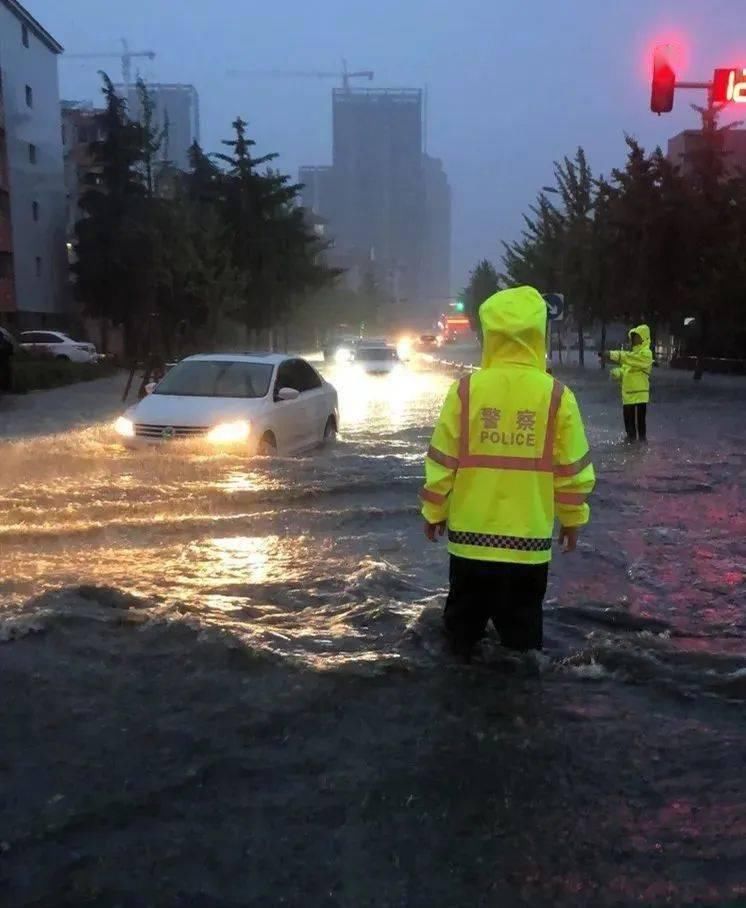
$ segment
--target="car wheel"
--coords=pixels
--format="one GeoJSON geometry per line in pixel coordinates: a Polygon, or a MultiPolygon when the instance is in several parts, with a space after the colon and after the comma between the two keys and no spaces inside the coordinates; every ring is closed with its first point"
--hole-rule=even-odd
{"type": "Polygon", "coordinates": [[[258,450],[259,456],[269,457],[273,457],[277,455],[277,444],[275,436],[272,432],[266,432],[260,441],[258,450]]]}
{"type": "Polygon", "coordinates": [[[70,361],[70,357],[64,354],[60,354],[55,357],[59,361],[70,361]]]}
{"type": "Polygon", "coordinates": [[[330,416],[327,420],[324,430],[323,437],[324,444],[329,444],[335,442],[337,437],[337,426],[335,416],[330,416]]]}

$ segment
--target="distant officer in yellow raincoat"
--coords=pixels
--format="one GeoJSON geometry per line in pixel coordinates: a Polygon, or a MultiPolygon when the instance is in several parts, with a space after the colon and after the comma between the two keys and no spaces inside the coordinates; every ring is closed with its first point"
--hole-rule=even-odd
{"type": "Polygon", "coordinates": [[[498,292],[483,303],[479,313],[484,335],[482,369],[454,384],[447,395],[426,459],[426,483],[421,494],[426,536],[433,542],[447,530],[450,556],[450,590],[444,613],[445,627],[456,652],[467,659],[491,618],[505,647],[518,651],[541,650],[543,641],[543,600],[546,593],[555,517],[561,522],[560,543],[567,553],[576,548],[579,529],[589,521],[588,497],[594,486],[595,477],[582,419],[573,393],[546,372],[545,349],[547,310],[543,297],[533,288],[521,287],[498,292]]]}
{"type": "Polygon", "coordinates": [[[624,421],[628,442],[634,442],[638,440],[644,444],[647,440],[647,407],[650,395],[650,378],[653,362],[653,355],[651,349],[651,336],[649,327],[643,323],[629,332],[632,351],[609,351],[608,357],[611,362],[618,363],[620,367],[612,371],[612,377],[621,381],[624,421]]]}

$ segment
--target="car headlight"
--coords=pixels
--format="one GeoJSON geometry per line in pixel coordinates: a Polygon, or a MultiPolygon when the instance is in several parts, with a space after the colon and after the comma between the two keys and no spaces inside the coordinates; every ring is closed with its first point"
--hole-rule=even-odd
{"type": "Polygon", "coordinates": [[[131,438],[135,436],[135,429],[133,421],[127,418],[122,416],[115,421],[114,428],[117,433],[122,437],[131,438]]]}
{"type": "Polygon", "coordinates": [[[345,364],[349,362],[351,358],[351,350],[345,347],[340,347],[335,354],[335,362],[338,364],[345,364]]]}
{"type": "Polygon", "coordinates": [[[241,442],[248,439],[250,432],[250,426],[248,422],[244,421],[237,421],[218,424],[207,433],[207,440],[212,443],[220,444],[241,442]]]}
{"type": "Polygon", "coordinates": [[[407,337],[400,339],[397,345],[397,353],[400,359],[404,360],[410,357],[412,350],[412,341],[407,337]]]}

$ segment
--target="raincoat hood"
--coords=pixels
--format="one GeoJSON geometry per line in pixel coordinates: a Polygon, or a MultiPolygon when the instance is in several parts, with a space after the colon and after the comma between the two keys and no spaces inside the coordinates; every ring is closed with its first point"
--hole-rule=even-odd
{"type": "Polygon", "coordinates": [[[640,337],[642,342],[641,347],[644,348],[649,348],[651,341],[651,335],[649,327],[645,324],[642,324],[630,330],[629,335],[631,342],[632,335],[636,334],[640,337]]]}
{"type": "Polygon", "coordinates": [[[535,288],[524,286],[500,291],[487,299],[480,307],[479,312],[483,336],[482,368],[487,368],[509,363],[526,365],[546,371],[546,338],[547,306],[545,300],[535,288]]]}

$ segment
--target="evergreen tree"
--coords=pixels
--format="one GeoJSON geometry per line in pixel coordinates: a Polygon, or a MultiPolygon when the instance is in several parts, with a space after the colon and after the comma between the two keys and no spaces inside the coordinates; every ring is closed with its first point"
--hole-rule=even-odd
{"type": "Polygon", "coordinates": [[[500,289],[500,279],[492,263],[483,258],[471,272],[468,285],[464,293],[467,313],[473,329],[478,332],[482,332],[479,318],[479,308],[483,302],[500,289]]]}
{"type": "Polygon", "coordinates": [[[125,101],[118,96],[110,79],[102,73],[106,106],[96,123],[103,138],[91,145],[91,153],[101,180],[85,190],[79,201],[84,216],[76,225],[76,263],[74,267],[77,295],[87,315],[111,321],[115,325],[124,327],[128,348],[132,351],[143,315],[142,304],[141,261],[147,243],[140,217],[145,190],[139,169],[143,156],[143,134],[141,126],[128,120],[125,101]]]}

